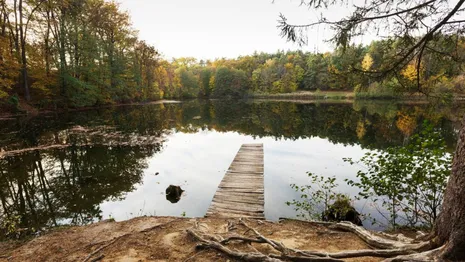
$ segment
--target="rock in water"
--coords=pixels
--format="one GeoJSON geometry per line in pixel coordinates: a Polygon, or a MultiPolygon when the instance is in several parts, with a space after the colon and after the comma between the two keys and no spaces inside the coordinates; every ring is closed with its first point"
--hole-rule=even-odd
{"type": "Polygon", "coordinates": [[[178,186],[170,185],[166,190],[166,199],[172,203],[176,203],[180,201],[182,194],[185,191],[183,190],[182,190],[180,186],[178,186]]]}

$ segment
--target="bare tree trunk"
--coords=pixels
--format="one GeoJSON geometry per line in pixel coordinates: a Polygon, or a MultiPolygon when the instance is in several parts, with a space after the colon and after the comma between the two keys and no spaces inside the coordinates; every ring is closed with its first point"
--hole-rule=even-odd
{"type": "MultiPolygon", "coordinates": [[[[75,32],[74,41],[74,76],[76,79],[80,79],[79,65],[80,61],[79,38],[79,31],[77,23],[77,20],[74,25],[74,34],[75,32]]],[[[76,18],[75,18],[76,20],[78,19],[76,18]]]]}
{"type": "Polygon", "coordinates": [[[0,1],[2,9],[0,11],[0,21],[1,25],[0,30],[0,36],[5,37],[6,35],[6,29],[7,17],[7,13],[3,11],[6,10],[5,5],[6,5],[5,0],[1,0],[3,1],[0,1]]]}
{"type": "Polygon", "coordinates": [[[47,8],[46,14],[47,18],[47,29],[45,37],[45,56],[46,74],[48,76],[50,76],[50,42],[51,26],[50,7],[48,3],[47,8]]]}
{"type": "Polygon", "coordinates": [[[22,79],[22,84],[24,89],[26,101],[30,101],[31,100],[28,82],[27,60],[26,51],[26,42],[24,29],[23,24],[23,0],[19,0],[19,7],[18,5],[19,13],[19,28],[21,51],[21,57],[22,73],[21,71],[22,79]]]}
{"type": "Polygon", "coordinates": [[[66,64],[65,35],[65,25],[66,9],[63,5],[63,7],[61,7],[60,28],[59,39],[59,45],[60,67],[61,88],[60,92],[63,99],[66,95],[66,84],[65,77],[67,65],[66,64]]]}
{"type": "Polygon", "coordinates": [[[456,151],[453,162],[452,171],[444,197],[444,203],[442,209],[435,227],[435,232],[441,245],[446,243],[446,247],[442,253],[442,258],[454,261],[463,261],[465,258],[465,117],[459,134],[456,151]]]}

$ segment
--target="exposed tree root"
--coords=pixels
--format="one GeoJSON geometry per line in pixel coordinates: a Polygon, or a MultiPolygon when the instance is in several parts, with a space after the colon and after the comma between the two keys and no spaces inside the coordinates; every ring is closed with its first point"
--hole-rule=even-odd
{"type": "MultiPolygon", "coordinates": [[[[132,234],[124,234],[124,235],[114,238],[113,240],[106,244],[100,247],[88,255],[83,261],[83,262],[87,262],[88,261],[95,255],[99,253],[104,249],[112,245],[118,241],[118,240],[128,236],[132,234]]],[[[90,260],[93,261],[95,260],[90,260]]]]}
{"type": "Polygon", "coordinates": [[[392,258],[387,259],[382,262],[407,262],[405,261],[414,262],[420,262],[435,261],[443,247],[421,253],[419,253],[408,255],[399,256],[392,258]]]}
{"type": "Polygon", "coordinates": [[[234,251],[229,249],[223,245],[216,241],[208,240],[204,238],[198,233],[192,229],[188,229],[187,232],[197,240],[202,243],[197,246],[200,248],[209,248],[217,250],[233,258],[240,259],[244,261],[261,262],[261,261],[272,262],[282,261],[281,260],[272,258],[268,256],[261,253],[246,253],[234,251]]]}
{"type": "Polygon", "coordinates": [[[248,229],[244,234],[248,232],[253,232],[256,237],[242,236],[235,235],[224,238],[219,236],[211,235],[197,230],[198,226],[187,230],[188,234],[201,243],[198,248],[207,248],[214,249],[223,253],[228,256],[246,261],[319,261],[336,262],[342,259],[361,257],[377,257],[390,258],[385,262],[410,261],[431,261],[431,257],[437,253],[437,250],[427,251],[432,248],[431,242],[420,242],[406,237],[390,236],[391,239],[381,237],[363,228],[347,222],[332,224],[329,228],[352,232],[358,236],[369,245],[377,249],[346,251],[335,253],[329,253],[314,251],[300,250],[286,247],[284,244],[268,238],[259,233],[255,228],[251,227],[241,218],[238,223],[248,229]],[[225,246],[234,241],[249,243],[255,243],[266,244],[270,246],[275,250],[280,254],[266,254],[259,252],[254,248],[255,252],[244,252],[232,250],[225,246]]]}
{"type": "Polygon", "coordinates": [[[106,255],[101,254],[101,255],[91,260],[90,262],[96,262],[101,260],[106,257],[104,256],[106,255]]]}
{"type": "Polygon", "coordinates": [[[412,239],[404,238],[402,241],[389,239],[378,236],[362,227],[360,227],[348,222],[341,222],[329,227],[335,229],[347,231],[354,233],[372,247],[382,249],[403,249],[417,251],[425,251],[431,249],[431,242],[418,242],[412,239]]]}

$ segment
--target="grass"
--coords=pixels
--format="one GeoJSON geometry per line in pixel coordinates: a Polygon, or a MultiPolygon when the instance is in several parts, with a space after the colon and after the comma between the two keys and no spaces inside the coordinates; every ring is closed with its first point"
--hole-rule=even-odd
{"type": "Polygon", "coordinates": [[[382,92],[378,93],[370,92],[360,92],[355,94],[355,99],[361,99],[359,100],[366,99],[383,99],[387,100],[396,99],[402,98],[402,95],[397,94],[390,92],[382,92]]]}
{"type": "MultiPolygon", "coordinates": [[[[399,94],[391,92],[364,92],[356,93],[352,91],[299,91],[291,93],[280,93],[276,94],[264,93],[258,93],[250,94],[248,98],[261,99],[272,99],[295,100],[408,100],[417,101],[428,100],[428,98],[423,95],[418,93],[412,94],[399,94]]],[[[455,94],[452,100],[465,100],[465,95],[461,95],[455,94]]],[[[433,98],[436,96],[433,95],[429,98],[433,98]]]]}
{"type": "Polygon", "coordinates": [[[297,91],[299,92],[287,93],[278,94],[256,93],[251,95],[252,98],[265,99],[271,98],[272,99],[297,99],[320,100],[346,100],[355,98],[354,93],[350,91],[314,91],[316,92],[308,91],[297,91]]]}

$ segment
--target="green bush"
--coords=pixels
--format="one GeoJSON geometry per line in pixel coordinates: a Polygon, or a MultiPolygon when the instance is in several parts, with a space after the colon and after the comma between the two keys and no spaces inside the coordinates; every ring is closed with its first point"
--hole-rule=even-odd
{"type": "Polygon", "coordinates": [[[412,226],[432,226],[436,220],[440,211],[444,192],[451,167],[452,160],[451,156],[447,151],[445,142],[438,131],[434,130],[431,125],[425,122],[420,133],[411,137],[407,147],[390,147],[383,151],[370,152],[356,162],[349,158],[344,160],[352,164],[364,165],[365,169],[357,172],[358,181],[346,180],[349,185],[360,188],[359,198],[371,199],[375,205],[379,202],[389,213],[388,221],[391,227],[395,229],[400,224],[412,226]]]}
{"type": "Polygon", "coordinates": [[[335,177],[329,177],[319,176],[312,173],[308,173],[309,180],[309,185],[300,186],[292,183],[290,187],[300,194],[300,199],[286,202],[287,206],[291,206],[298,212],[297,217],[307,220],[318,220],[316,221],[326,220],[330,211],[334,213],[347,213],[347,205],[341,205],[342,202],[350,202],[350,199],[345,195],[335,192],[335,190],[338,186],[335,177]]]}

